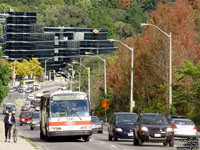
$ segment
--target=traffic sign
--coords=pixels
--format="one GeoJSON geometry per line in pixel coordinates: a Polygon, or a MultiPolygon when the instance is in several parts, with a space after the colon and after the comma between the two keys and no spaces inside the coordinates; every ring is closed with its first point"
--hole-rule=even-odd
{"type": "Polygon", "coordinates": [[[102,108],[109,108],[109,100],[102,100],[102,108]]]}

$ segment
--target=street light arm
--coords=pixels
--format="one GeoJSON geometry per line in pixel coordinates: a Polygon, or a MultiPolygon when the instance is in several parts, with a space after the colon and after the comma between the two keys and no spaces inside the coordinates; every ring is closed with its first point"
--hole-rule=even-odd
{"type": "Polygon", "coordinates": [[[133,48],[130,47],[121,41],[119,40],[113,40],[119,42],[120,43],[126,47],[130,50],[133,51],[133,48]]]}
{"type": "Polygon", "coordinates": [[[157,26],[153,24],[149,24],[141,23],[141,26],[149,26],[147,25],[152,26],[156,28],[161,32],[170,38],[170,35],[161,29],[157,26]]]}

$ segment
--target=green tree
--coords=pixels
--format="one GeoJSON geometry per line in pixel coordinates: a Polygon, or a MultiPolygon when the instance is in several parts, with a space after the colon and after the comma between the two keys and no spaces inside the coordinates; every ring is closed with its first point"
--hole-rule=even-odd
{"type": "Polygon", "coordinates": [[[107,29],[108,34],[108,38],[114,38],[116,33],[116,29],[114,24],[114,20],[112,18],[109,14],[109,9],[108,9],[105,7],[96,7],[98,8],[93,8],[89,13],[89,14],[91,21],[89,27],[96,28],[102,28],[107,29]]]}
{"type": "Polygon", "coordinates": [[[36,59],[38,58],[33,58],[29,60],[29,63],[30,73],[34,76],[40,77],[44,72],[44,68],[42,68],[40,62],[36,59]]]}
{"type": "Polygon", "coordinates": [[[9,74],[9,70],[7,61],[3,60],[2,57],[2,52],[0,49],[0,104],[5,97],[6,95],[7,97],[8,90],[9,74]]]}

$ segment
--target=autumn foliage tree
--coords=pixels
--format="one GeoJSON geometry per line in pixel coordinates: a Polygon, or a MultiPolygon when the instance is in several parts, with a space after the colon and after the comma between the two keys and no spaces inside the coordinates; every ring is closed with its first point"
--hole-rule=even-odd
{"type": "MultiPolygon", "coordinates": [[[[135,111],[142,112],[142,111],[151,112],[161,112],[168,114],[168,101],[169,68],[169,38],[157,29],[151,26],[146,26],[142,34],[135,35],[128,39],[124,40],[125,43],[131,47],[135,47],[135,56],[134,60],[135,64],[134,69],[134,99],[136,103],[135,111]]],[[[199,54],[200,46],[197,37],[195,20],[195,12],[192,6],[185,0],[178,0],[175,2],[158,3],[157,10],[150,14],[150,19],[146,22],[157,26],[167,33],[172,33],[173,49],[173,69],[174,69],[181,65],[185,59],[195,62],[199,61],[199,54]]],[[[119,45],[119,48],[116,57],[111,60],[108,70],[108,75],[109,87],[112,92],[115,99],[114,104],[116,106],[116,110],[129,110],[130,80],[130,68],[131,54],[126,48],[119,45]]],[[[173,72],[173,84],[176,85],[177,74],[173,72]]],[[[176,113],[176,108],[173,106],[173,112],[176,113]]]]}

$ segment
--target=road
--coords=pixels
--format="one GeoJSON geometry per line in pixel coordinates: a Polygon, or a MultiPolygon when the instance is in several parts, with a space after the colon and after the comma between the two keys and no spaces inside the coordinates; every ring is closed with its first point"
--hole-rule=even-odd
{"type": "MultiPolygon", "coordinates": [[[[29,125],[25,125],[23,126],[18,126],[18,128],[19,132],[23,134],[23,135],[31,140],[36,143],[41,150],[61,150],[65,149],[70,150],[80,150],[78,149],[85,150],[135,150],[174,150],[178,149],[176,147],[179,146],[183,146],[183,143],[178,140],[175,141],[175,147],[167,147],[163,147],[162,144],[158,143],[144,143],[144,145],[140,147],[138,146],[133,146],[133,144],[132,140],[124,140],[112,141],[108,141],[108,137],[107,128],[105,125],[104,129],[104,133],[102,134],[93,134],[89,142],[85,142],[82,140],[73,140],[69,138],[56,138],[52,140],[54,141],[49,142],[40,139],[39,134],[39,129],[33,131],[31,130],[29,125]]],[[[7,100],[6,98],[6,102],[15,102],[16,98],[18,98],[23,95],[19,93],[13,93],[7,100]]],[[[51,90],[51,91],[57,89],[59,85],[55,86],[54,87],[53,89],[51,86],[51,90]]],[[[42,88],[46,89],[50,89],[50,86],[45,86],[42,88]]],[[[3,119],[3,114],[0,114],[0,119],[3,119]]],[[[27,95],[26,93],[25,98],[27,95]]]]}

